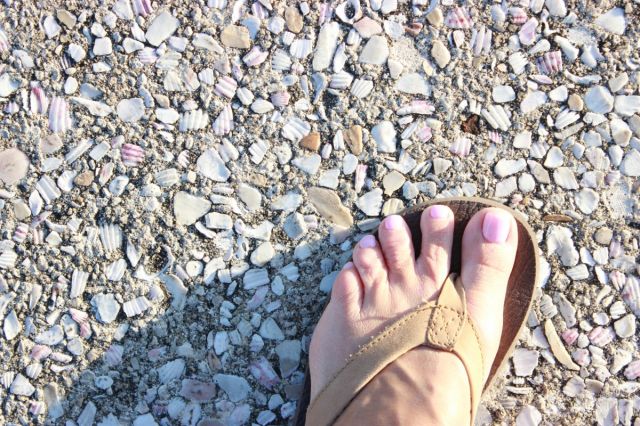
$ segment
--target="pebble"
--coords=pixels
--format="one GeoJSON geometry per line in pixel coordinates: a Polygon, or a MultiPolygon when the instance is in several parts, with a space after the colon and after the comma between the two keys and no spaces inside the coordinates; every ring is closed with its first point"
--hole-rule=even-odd
{"type": "Polygon", "coordinates": [[[363,148],[363,144],[362,127],[358,125],[352,125],[344,134],[344,139],[352,153],[356,156],[359,156],[362,152],[363,148]]]}
{"type": "Polygon", "coordinates": [[[569,96],[568,101],[569,108],[573,111],[582,111],[584,104],[582,98],[578,95],[574,93],[569,96]]]}
{"type": "Polygon", "coordinates": [[[211,207],[211,202],[202,197],[195,196],[184,191],[180,191],[174,196],[173,205],[173,211],[177,225],[192,225],[209,211],[211,207]]]}
{"type": "Polygon", "coordinates": [[[350,227],[353,223],[353,218],[351,213],[348,209],[344,207],[338,195],[333,191],[327,189],[316,187],[312,187],[307,190],[309,200],[321,216],[333,223],[345,227],[350,227]]]}
{"type": "Polygon", "coordinates": [[[97,38],[94,43],[93,51],[94,55],[98,56],[102,56],[109,55],[113,52],[112,44],[110,39],[106,37],[101,38],[97,38]]]}
{"type": "Polygon", "coordinates": [[[623,175],[631,177],[635,177],[640,176],[640,152],[632,148],[624,157],[620,165],[620,171],[623,175]]]}
{"type": "Polygon", "coordinates": [[[606,227],[602,227],[597,230],[594,237],[596,242],[602,245],[607,246],[609,245],[611,241],[613,236],[613,232],[610,228],[606,227]]]}
{"type": "Polygon", "coordinates": [[[140,98],[134,98],[128,99],[121,100],[118,104],[116,109],[118,117],[125,122],[129,122],[130,123],[139,121],[143,117],[145,110],[144,101],[140,98]]]}
{"type": "Polygon", "coordinates": [[[614,103],[614,99],[608,89],[603,86],[593,86],[586,93],[584,99],[587,109],[595,113],[604,114],[612,111],[614,103]]]}
{"type": "Polygon", "coordinates": [[[298,33],[302,30],[303,26],[303,16],[299,13],[298,9],[295,5],[291,5],[285,9],[285,19],[287,26],[288,30],[294,33],[298,33]]]}
{"type": "Polygon", "coordinates": [[[234,25],[230,25],[225,27],[221,34],[221,42],[227,47],[243,49],[248,49],[251,45],[251,41],[248,29],[246,27],[234,25]]]}
{"type": "Polygon", "coordinates": [[[439,67],[442,68],[446,67],[449,63],[451,59],[451,55],[449,51],[446,47],[441,41],[436,39],[432,43],[431,54],[434,59],[439,67]]]}
{"type": "Polygon", "coordinates": [[[510,86],[506,85],[500,85],[498,86],[494,86],[492,90],[492,97],[495,103],[505,103],[513,101],[516,97],[514,89],[510,86]]]}
{"type": "Polygon", "coordinates": [[[239,402],[245,400],[251,390],[251,388],[248,383],[244,378],[238,376],[225,374],[216,374],[213,378],[215,383],[224,391],[231,402],[239,402]]]}
{"type": "Polygon", "coordinates": [[[396,148],[396,132],[392,122],[385,120],[374,126],[370,133],[376,142],[378,151],[390,153],[391,152],[395,152],[396,148]]]}
{"type": "Polygon", "coordinates": [[[177,29],[180,23],[178,19],[173,16],[170,12],[164,11],[155,17],[149,26],[145,34],[146,41],[147,41],[152,45],[157,47],[164,41],[170,37],[177,29]]]}
{"type": "Polygon", "coordinates": [[[626,27],[626,21],[624,11],[622,8],[616,7],[612,9],[601,15],[595,20],[595,24],[600,27],[609,32],[614,34],[621,35],[625,33],[626,27]]]}
{"type": "Polygon", "coordinates": [[[300,143],[301,147],[305,148],[312,151],[318,151],[320,147],[321,142],[320,141],[320,134],[317,132],[312,132],[306,136],[301,139],[300,143]]]}
{"type": "Polygon", "coordinates": [[[366,64],[381,65],[385,63],[389,55],[389,49],[386,37],[382,36],[372,36],[364,46],[358,58],[359,62],[366,64]]]}

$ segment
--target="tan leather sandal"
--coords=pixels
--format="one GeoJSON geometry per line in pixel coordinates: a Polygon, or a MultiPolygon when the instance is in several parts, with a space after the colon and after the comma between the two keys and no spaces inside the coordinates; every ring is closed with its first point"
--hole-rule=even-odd
{"type": "Polygon", "coordinates": [[[465,366],[471,391],[471,424],[473,424],[480,398],[493,384],[497,372],[502,370],[512,352],[520,331],[528,316],[539,274],[539,259],[536,239],[532,230],[519,213],[503,205],[490,200],[478,198],[447,198],[431,200],[427,203],[408,209],[401,214],[411,230],[417,258],[421,245],[420,217],[423,210],[434,204],[448,205],[455,215],[454,239],[451,270],[436,301],[422,304],[407,314],[398,318],[348,359],[343,367],[314,399],[310,401],[310,375],[307,367],[304,390],[298,404],[294,425],[323,426],[333,424],[358,393],[383,369],[404,354],[419,346],[452,352],[458,356],[465,366]],[[458,275],[461,264],[461,245],[464,228],[474,214],[485,207],[503,208],[513,214],[518,225],[519,239],[515,261],[506,292],[501,341],[487,380],[484,384],[485,359],[477,332],[472,320],[467,316],[464,288],[458,275]]]}

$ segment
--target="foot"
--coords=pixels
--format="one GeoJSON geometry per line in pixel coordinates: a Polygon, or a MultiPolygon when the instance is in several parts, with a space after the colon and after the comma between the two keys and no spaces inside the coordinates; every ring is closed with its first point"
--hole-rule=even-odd
{"type": "MultiPolygon", "coordinates": [[[[436,299],[450,269],[454,221],[453,212],[447,206],[436,205],[424,210],[421,219],[422,242],[419,258],[415,257],[409,228],[400,216],[392,215],[383,220],[379,229],[379,241],[372,235],[365,236],[354,249],[353,261],[346,264],[334,283],[331,299],[316,328],[310,346],[311,399],[315,397],[344,365],[346,359],[362,345],[396,319],[424,302],[436,299]]],[[[462,362],[453,354],[426,348],[418,348],[404,355],[386,368],[367,385],[341,417],[362,416],[364,411],[373,409],[377,422],[389,424],[402,420],[403,424],[438,424],[438,417],[450,424],[462,424],[469,421],[469,384],[462,362]],[[446,402],[452,413],[448,413],[438,401],[446,402]],[[460,403],[450,404],[452,397],[460,403]],[[401,410],[404,403],[408,410],[401,410]]],[[[465,289],[469,315],[477,326],[486,359],[485,379],[496,355],[501,335],[505,291],[514,261],[518,237],[515,219],[506,211],[498,208],[486,208],[474,215],[467,225],[463,238],[461,274],[465,289]]]]}

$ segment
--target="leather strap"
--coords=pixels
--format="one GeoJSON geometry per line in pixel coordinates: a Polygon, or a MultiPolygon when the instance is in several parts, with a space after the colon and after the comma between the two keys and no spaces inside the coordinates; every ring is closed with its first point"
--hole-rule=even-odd
{"type": "Polygon", "coordinates": [[[465,295],[461,280],[452,273],[445,282],[437,301],[421,304],[414,310],[389,325],[356,353],[350,356],[345,365],[332,379],[310,404],[306,417],[306,424],[312,426],[332,425],[352,400],[381,370],[404,354],[421,345],[451,352],[457,355],[464,364],[468,376],[471,393],[471,425],[473,425],[477,405],[481,396],[485,371],[484,357],[476,329],[467,315],[465,295]]]}

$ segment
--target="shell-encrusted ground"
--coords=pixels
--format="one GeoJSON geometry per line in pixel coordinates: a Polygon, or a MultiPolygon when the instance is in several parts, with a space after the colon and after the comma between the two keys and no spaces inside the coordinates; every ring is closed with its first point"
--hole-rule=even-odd
{"type": "Polygon", "coordinates": [[[427,199],[448,196],[483,196],[497,199],[524,213],[538,234],[543,276],[532,313],[502,384],[482,401],[478,424],[639,424],[640,356],[637,327],[640,314],[639,242],[640,211],[640,3],[636,1],[517,0],[462,2],[451,0],[351,0],[332,2],[283,2],[264,0],[46,2],[6,0],[0,14],[0,357],[1,424],[174,424],[195,425],[286,424],[293,414],[301,389],[310,335],[332,283],[355,243],[384,217],[427,199]]]}

